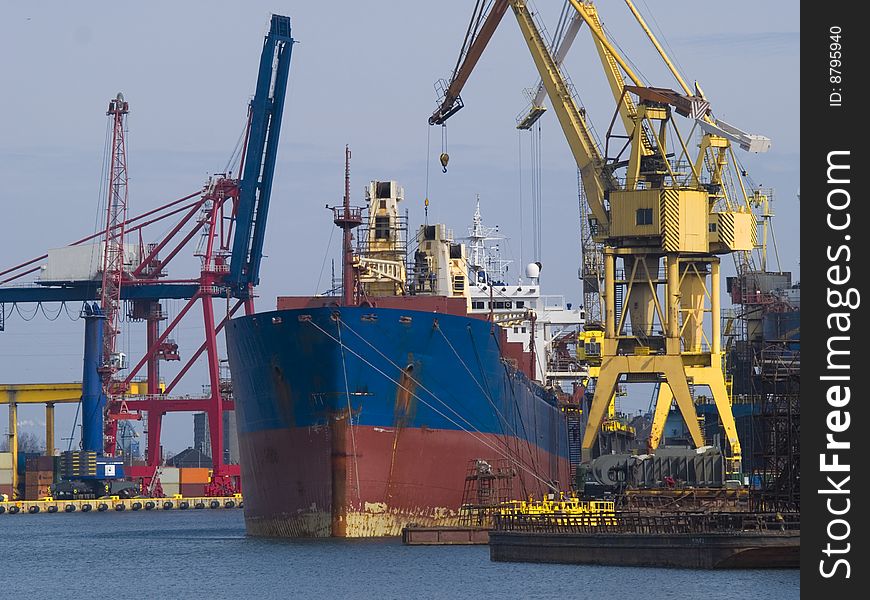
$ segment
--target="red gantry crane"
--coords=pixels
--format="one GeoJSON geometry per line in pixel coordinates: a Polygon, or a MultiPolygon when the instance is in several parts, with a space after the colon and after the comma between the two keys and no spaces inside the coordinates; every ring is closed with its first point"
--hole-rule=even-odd
{"type": "Polygon", "coordinates": [[[205,412],[208,416],[214,475],[206,493],[223,496],[240,490],[239,466],[224,462],[223,413],[234,409],[229,381],[222,377],[217,337],[229,319],[243,307],[248,315],[254,311],[254,289],[258,282],[293,42],[289,17],[274,14],[262,48],[255,94],[250,103],[238,178],[230,172],[214,175],[202,189],[131,218],[127,214],[127,174],[125,144],[125,117],[130,107],[120,94],[110,102],[108,115],[113,119],[106,229],[0,272],[0,315],[9,315],[16,304],[84,302],[88,315],[101,314],[105,323],[97,369],[108,402],[96,439],[104,439],[103,453],[108,457],[118,454],[118,421],[145,418],[147,433],[146,466],[128,468],[126,475],[140,480],[144,489],[151,489],[162,461],[160,439],[162,417],[169,412],[205,412]],[[182,359],[172,335],[197,304],[201,307],[204,339],[167,385],[160,382],[159,361],[182,359]],[[124,375],[127,360],[117,349],[118,321],[122,319],[146,322],[146,351],[124,375]],[[105,248],[100,273],[72,273],[63,271],[64,259],[102,239],[105,248]],[[173,390],[204,354],[209,381],[201,396],[172,396],[173,390]],[[169,278],[166,266],[199,235],[195,253],[200,260],[200,271],[191,277],[169,278]],[[169,323],[161,304],[165,300],[185,301],[169,323]],[[138,244],[125,246],[125,236],[138,235],[138,244]],[[166,231],[153,242],[145,243],[146,235],[166,231]],[[218,317],[214,301],[226,303],[218,317]],[[26,277],[40,272],[38,280],[28,282],[26,277]],[[136,377],[145,369],[145,386],[136,377]]]}

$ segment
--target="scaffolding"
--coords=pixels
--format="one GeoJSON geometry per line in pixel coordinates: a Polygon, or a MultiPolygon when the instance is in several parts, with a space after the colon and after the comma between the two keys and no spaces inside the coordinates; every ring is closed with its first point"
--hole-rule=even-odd
{"type": "Polygon", "coordinates": [[[800,511],[800,352],[793,342],[782,340],[765,343],[759,355],[760,369],[760,382],[763,392],[757,399],[756,412],[752,422],[755,454],[753,462],[751,504],[755,511],[800,511]]]}
{"type": "Polygon", "coordinates": [[[470,526],[487,527],[491,526],[494,512],[503,504],[512,499],[513,480],[517,474],[516,468],[512,465],[508,459],[488,460],[480,459],[469,460],[465,481],[459,520],[461,526],[470,526]]]}
{"type": "Polygon", "coordinates": [[[748,271],[728,281],[733,303],[739,307],[725,325],[726,336],[730,335],[728,360],[733,382],[733,403],[750,405],[749,427],[750,431],[748,453],[749,458],[750,508],[757,511],[794,511],[800,508],[800,354],[798,285],[792,285],[790,272],[748,271]]]}

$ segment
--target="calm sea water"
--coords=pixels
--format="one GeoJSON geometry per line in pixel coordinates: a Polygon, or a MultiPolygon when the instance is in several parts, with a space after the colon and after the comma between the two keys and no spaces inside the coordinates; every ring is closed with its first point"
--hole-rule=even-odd
{"type": "Polygon", "coordinates": [[[0,598],[161,598],[200,599],[296,598],[315,599],[411,599],[472,598],[483,600],[540,598],[545,600],[625,598],[698,600],[738,599],[787,600],[799,598],[798,570],[708,572],[684,570],[533,564],[491,563],[487,546],[439,547],[406,547],[396,540],[265,540],[245,537],[242,510],[22,515],[0,515],[0,598]]]}

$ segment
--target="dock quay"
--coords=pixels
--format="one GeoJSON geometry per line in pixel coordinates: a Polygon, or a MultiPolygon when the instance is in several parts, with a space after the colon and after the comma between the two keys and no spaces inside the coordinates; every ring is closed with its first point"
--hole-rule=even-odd
{"type": "Polygon", "coordinates": [[[211,497],[183,497],[179,496],[155,498],[138,497],[130,498],[108,497],[79,500],[65,500],[50,498],[44,498],[37,500],[18,500],[0,501],[0,515],[89,512],[160,511],[196,509],[228,509],[243,508],[243,499],[240,493],[233,496],[211,497]]]}

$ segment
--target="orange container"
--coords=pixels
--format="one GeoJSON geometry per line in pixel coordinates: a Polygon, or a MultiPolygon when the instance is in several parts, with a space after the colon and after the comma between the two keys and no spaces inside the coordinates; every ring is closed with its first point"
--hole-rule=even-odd
{"type": "Polygon", "coordinates": [[[180,485],[191,484],[205,484],[209,482],[209,476],[210,468],[182,468],[180,471],[180,485]]]}

